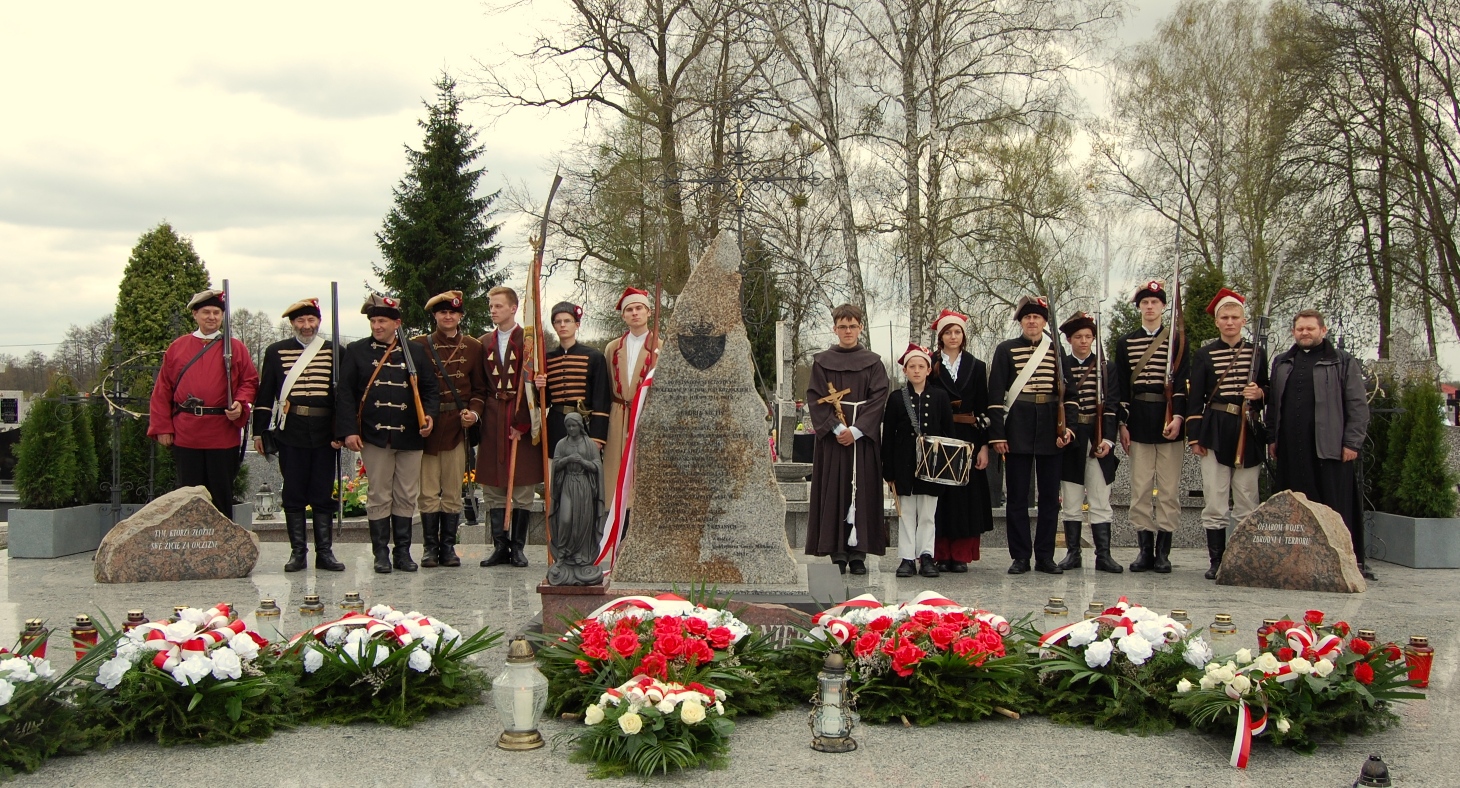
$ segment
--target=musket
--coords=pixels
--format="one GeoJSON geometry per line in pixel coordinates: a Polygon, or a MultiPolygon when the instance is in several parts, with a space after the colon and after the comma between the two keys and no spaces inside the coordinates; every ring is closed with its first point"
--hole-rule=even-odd
{"type": "MultiPolygon", "coordinates": [[[[402,353],[412,392],[414,406],[418,419],[418,427],[425,427],[427,423],[427,417],[420,397],[418,371],[408,345],[403,324],[396,328],[396,342],[402,353]]],[[[386,359],[382,359],[381,363],[385,363],[386,359]]]]}
{"type": "Polygon", "coordinates": [[[1110,259],[1108,229],[1108,225],[1104,230],[1103,245],[1103,277],[1100,301],[1096,304],[1094,334],[1094,345],[1097,398],[1095,409],[1095,422],[1089,457],[1095,457],[1097,450],[1104,442],[1103,425],[1105,406],[1105,389],[1104,382],[1105,370],[1101,336],[1102,315],[1103,305],[1108,298],[1110,259]]]}
{"type": "MultiPolygon", "coordinates": [[[[1056,421],[1058,438],[1063,438],[1068,428],[1067,415],[1065,410],[1066,392],[1065,371],[1061,344],[1056,331],[1047,323],[1045,330],[1052,341],[1055,354],[1057,403],[1058,407],[1056,421]]],[[[1053,302],[1046,295],[1045,300],[1048,305],[1053,302]]]]}
{"type": "Polygon", "coordinates": [[[1181,284],[1181,244],[1183,212],[1179,211],[1176,232],[1176,249],[1173,282],[1171,293],[1172,324],[1168,339],[1168,351],[1166,355],[1166,362],[1164,395],[1166,406],[1163,425],[1169,425],[1174,417],[1175,377],[1182,360],[1182,354],[1185,349],[1185,326],[1181,284]]]}
{"type": "MultiPolygon", "coordinates": [[[[1252,340],[1253,348],[1247,381],[1249,385],[1255,382],[1258,369],[1259,349],[1265,356],[1268,346],[1269,320],[1267,313],[1256,317],[1256,325],[1252,340]]],[[[1250,430],[1249,423],[1254,417],[1251,408],[1251,401],[1243,397],[1239,419],[1239,432],[1235,448],[1235,460],[1234,467],[1240,468],[1244,467],[1243,457],[1245,452],[1247,437],[1250,430]]],[[[1263,312],[1270,312],[1282,264],[1281,258],[1275,265],[1263,305],[1263,312]]]]}
{"type": "MultiPolygon", "coordinates": [[[[332,365],[330,390],[333,397],[339,383],[341,356],[341,346],[339,340],[339,315],[338,282],[331,281],[332,341],[331,359],[332,365]]],[[[336,448],[335,453],[335,483],[337,488],[335,528],[337,536],[342,534],[342,529],[344,504],[343,500],[345,483],[342,477],[342,448],[336,448]]]]}
{"type": "MultiPolygon", "coordinates": [[[[233,356],[231,321],[231,314],[228,279],[223,279],[222,283],[223,295],[223,315],[222,334],[223,344],[222,348],[225,376],[226,396],[224,404],[225,409],[231,408],[234,401],[234,392],[232,376],[233,356]]],[[[240,435],[239,460],[246,454],[246,427],[240,427],[240,435]]]]}

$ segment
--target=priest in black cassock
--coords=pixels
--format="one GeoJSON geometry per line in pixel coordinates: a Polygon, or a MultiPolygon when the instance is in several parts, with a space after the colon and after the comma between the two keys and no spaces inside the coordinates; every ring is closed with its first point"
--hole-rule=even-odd
{"type": "Polygon", "coordinates": [[[888,378],[879,356],[858,344],[865,322],[861,308],[845,303],[831,311],[838,344],[815,356],[806,398],[815,435],[806,545],[807,555],[830,556],[843,572],[866,574],[866,555],[884,555],[889,538],[884,518],[879,440],[883,413],[889,390],[888,378]]]}

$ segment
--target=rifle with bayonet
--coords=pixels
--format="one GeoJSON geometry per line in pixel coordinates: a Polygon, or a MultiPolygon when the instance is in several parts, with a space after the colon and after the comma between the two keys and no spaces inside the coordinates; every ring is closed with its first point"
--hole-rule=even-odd
{"type": "Polygon", "coordinates": [[[1094,348],[1097,397],[1095,407],[1095,423],[1089,453],[1089,457],[1096,457],[1096,452],[1106,439],[1103,433],[1103,421],[1105,413],[1105,368],[1101,335],[1103,305],[1109,296],[1109,272],[1110,264],[1108,226],[1103,237],[1103,278],[1101,296],[1094,313],[1094,348]]]}
{"type": "MultiPolygon", "coordinates": [[[[233,362],[233,354],[231,320],[231,304],[228,279],[223,279],[222,283],[223,297],[222,349],[224,365],[226,394],[224,405],[225,410],[231,409],[234,403],[234,392],[232,372],[233,362]]],[[[246,453],[247,446],[246,433],[247,421],[245,420],[240,428],[239,439],[239,456],[240,462],[246,453]]]]}
{"type": "MultiPolygon", "coordinates": [[[[339,315],[338,282],[331,281],[332,342],[331,361],[332,365],[330,394],[332,406],[335,402],[335,394],[338,390],[340,375],[340,368],[342,348],[339,333],[339,315]]],[[[335,449],[335,474],[336,504],[335,532],[337,536],[342,534],[344,514],[344,492],[345,482],[342,471],[343,447],[335,449]]]]}
{"type": "Polygon", "coordinates": [[[427,425],[427,417],[420,396],[418,371],[414,360],[410,352],[403,325],[399,325],[396,330],[396,341],[402,353],[410,384],[415,411],[418,419],[418,427],[423,428],[427,425]]]}
{"type": "MultiPolygon", "coordinates": [[[[1266,296],[1262,305],[1264,313],[1256,317],[1256,324],[1251,341],[1253,346],[1252,355],[1247,381],[1249,385],[1255,382],[1260,358],[1266,358],[1269,340],[1270,320],[1268,315],[1275,296],[1277,284],[1283,261],[1279,259],[1274,267],[1266,296]]],[[[1239,431],[1235,449],[1234,467],[1240,468],[1244,467],[1244,456],[1249,435],[1262,437],[1263,433],[1260,412],[1254,412],[1251,406],[1253,402],[1243,397],[1239,417],[1239,431]]]]}
{"type": "Polygon", "coordinates": [[[1172,322],[1168,340],[1168,351],[1166,355],[1164,395],[1166,405],[1163,426],[1169,426],[1173,419],[1179,415],[1174,412],[1175,383],[1186,344],[1186,332],[1182,294],[1181,277],[1182,268],[1181,260],[1182,215],[1179,211],[1176,233],[1176,249],[1173,282],[1170,290],[1171,298],[1172,322]]]}
{"type": "MultiPolygon", "coordinates": [[[[1047,322],[1045,329],[1051,339],[1055,355],[1056,377],[1056,391],[1058,408],[1056,417],[1057,439],[1063,439],[1068,429],[1067,416],[1065,408],[1066,395],[1065,369],[1062,349],[1057,330],[1047,322]]],[[[1053,302],[1046,296],[1044,300],[1049,304],[1053,302]]]]}

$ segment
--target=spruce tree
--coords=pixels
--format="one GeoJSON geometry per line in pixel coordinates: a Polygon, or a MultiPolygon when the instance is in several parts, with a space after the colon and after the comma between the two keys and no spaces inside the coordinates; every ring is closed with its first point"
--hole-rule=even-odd
{"type": "Polygon", "coordinates": [[[437,103],[427,106],[427,118],[417,124],[426,132],[420,151],[405,146],[409,169],[393,192],[395,203],[376,238],[384,263],[373,268],[386,290],[400,298],[403,320],[408,328],[426,331],[432,324],[423,304],[432,296],[451,289],[463,292],[465,316],[461,328],[471,334],[481,333],[489,324],[487,291],[502,282],[503,274],[493,266],[501,248],[494,243],[499,227],[487,221],[497,193],[478,195],[485,169],[471,166],[484,152],[476,143],[476,131],[461,119],[462,99],[455,93],[456,82],[444,73],[436,83],[437,103]]]}
{"type": "Polygon", "coordinates": [[[99,458],[93,431],[93,400],[100,400],[99,396],[94,396],[87,402],[70,406],[70,417],[73,429],[77,461],[77,474],[75,488],[77,502],[81,504],[92,503],[100,500],[99,458]]]}
{"type": "Polygon", "coordinates": [[[70,506],[76,503],[78,474],[77,449],[71,406],[56,401],[59,397],[76,393],[68,378],[59,378],[46,392],[44,398],[34,402],[21,427],[21,438],[16,450],[15,487],[23,507],[34,509],[52,509],[70,506]]]}
{"type": "Polygon", "coordinates": [[[1379,470],[1381,497],[1379,504],[1381,511],[1401,513],[1398,494],[1409,443],[1416,419],[1416,413],[1407,406],[1415,383],[1408,381],[1399,384],[1398,403],[1401,412],[1394,414],[1388,429],[1388,440],[1384,463],[1379,470]]]}
{"type": "MultiPolygon", "coordinates": [[[[1407,414],[1413,414],[1396,495],[1397,513],[1416,518],[1445,518],[1454,516],[1456,501],[1455,480],[1446,463],[1448,448],[1444,436],[1444,426],[1441,411],[1443,400],[1433,381],[1424,380],[1416,383],[1405,393],[1404,404],[1407,414]]],[[[1399,458],[1391,454],[1391,464],[1395,464],[1399,458]]]]}
{"type": "Polygon", "coordinates": [[[1188,340],[1193,351],[1219,336],[1214,317],[1206,312],[1206,307],[1224,285],[1222,273],[1213,266],[1199,266],[1194,270],[1190,271],[1189,278],[1183,281],[1183,308],[1188,340]]]}

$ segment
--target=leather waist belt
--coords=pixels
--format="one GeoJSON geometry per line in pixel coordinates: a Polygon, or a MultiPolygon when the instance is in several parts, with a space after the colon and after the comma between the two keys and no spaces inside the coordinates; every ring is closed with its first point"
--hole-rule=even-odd
{"type": "Polygon", "coordinates": [[[1137,393],[1133,396],[1136,401],[1149,402],[1160,402],[1164,403],[1166,400],[1164,394],[1156,393],[1137,393]]]}
{"type": "Polygon", "coordinates": [[[441,403],[438,408],[440,412],[446,412],[460,410],[461,406],[456,403],[441,403]]]}
{"type": "Polygon", "coordinates": [[[227,409],[223,407],[209,407],[199,406],[187,407],[174,403],[174,414],[181,413],[189,413],[196,416],[215,415],[224,415],[227,409]]]}
{"type": "Polygon", "coordinates": [[[1092,425],[1095,423],[1096,419],[1094,415],[1088,415],[1082,414],[1077,416],[1075,420],[1077,424],[1084,425],[1092,425]]]}
{"type": "Polygon", "coordinates": [[[495,399],[503,401],[509,401],[515,398],[515,392],[510,392],[498,391],[493,394],[495,399]]]}
{"type": "Polygon", "coordinates": [[[952,420],[956,423],[974,425],[977,423],[977,418],[974,414],[968,413],[970,414],[955,413],[952,420]]]}
{"type": "Polygon", "coordinates": [[[1242,409],[1240,405],[1221,403],[1215,403],[1209,406],[1212,411],[1226,413],[1232,415],[1241,415],[1242,409]]]}
{"type": "Polygon", "coordinates": [[[1016,401],[1038,404],[1056,403],[1058,400],[1057,394],[1031,394],[1022,393],[1017,396],[1016,401]]]}
{"type": "Polygon", "coordinates": [[[615,404],[621,406],[628,407],[630,403],[626,400],[621,398],[614,394],[612,398],[615,404]]]}
{"type": "Polygon", "coordinates": [[[295,415],[309,417],[320,417],[331,416],[334,411],[330,408],[315,406],[290,405],[289,415],[295,415]]]}

